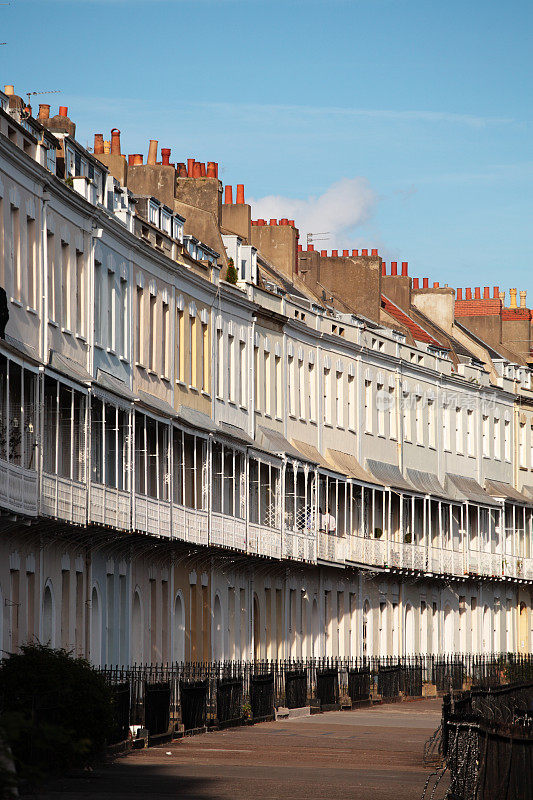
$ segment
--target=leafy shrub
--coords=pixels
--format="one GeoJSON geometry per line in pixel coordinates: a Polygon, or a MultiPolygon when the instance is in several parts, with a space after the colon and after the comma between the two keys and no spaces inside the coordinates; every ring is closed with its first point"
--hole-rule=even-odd
{"type": "Polygon", "coordinates": [[[6,743],[11,747],[18,775],[29,780],[37,780],[48,775],[61,773],[70,768],[83,766],[92,761],[102,752],[113,728],[112,692],[104,678],[84,659],[74,657],[65,650],[58,650],[38,644],[24,645],[19,653],[9,655],[0,665],[0,701],[2,705],[1,727],[6,743]]]}

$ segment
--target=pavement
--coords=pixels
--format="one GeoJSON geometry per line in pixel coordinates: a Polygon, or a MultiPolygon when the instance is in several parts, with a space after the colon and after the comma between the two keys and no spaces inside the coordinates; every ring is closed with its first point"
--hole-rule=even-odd
{"type": "Polygon", "coordinates": [[[189,737],[119,757],[101,769],[61,779],[36,796],[41,800],[166,800],[288,800],[323,800],[336,797],[357,800],[419,800],[431,770],[423,766],[423,746],[440,722],[441,701],[434,699],[383,705],[354,711],[342,711],[230,729],[189,737]]]}

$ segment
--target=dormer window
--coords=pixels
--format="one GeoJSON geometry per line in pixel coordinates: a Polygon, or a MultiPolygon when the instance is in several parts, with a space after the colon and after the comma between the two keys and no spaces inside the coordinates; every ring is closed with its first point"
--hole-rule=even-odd
{"type": "Polygon", "coordinates": [[[167,211],[165,209],[161,209],[161,229],[170,236],[172,231],[171,229],[172,221],[171,214],[167,211]]]}
{"type": "Polygon", "coordinates": [[[177,240],[183,243],[183,223],[179,218],[175,217],[173,221],[173,237],[177,240]]]}
{"type": "Polygon", "coordinates": [[[160,210],[158,206],[154,203],[150,201],[149,208],[149,222],[159,227],[159,214],[160,210]]]}
{"type": "Polygon", "coordinates": [[[46,154],[46,167],[52,174],[56,175],[56,152],[54,148],[50,145],[47,149],[46,154]]]}

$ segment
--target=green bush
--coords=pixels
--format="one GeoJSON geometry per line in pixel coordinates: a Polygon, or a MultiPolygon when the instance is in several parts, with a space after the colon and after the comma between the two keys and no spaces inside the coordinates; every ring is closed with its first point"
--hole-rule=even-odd
{"type": "Polygon", "coordinates": [[[85,766],[102,753],[113,729],[112,691],[104,678],[84,659],[75,658],[65,650],[57,650],[38,644],[24,645],[19,653],[9,655],[0,665],[0,701],[2,705],[1,728],[6,742],[11,748],[19,777],[33,781],[54,774],[59,774],[70,768],[85,766]]]}

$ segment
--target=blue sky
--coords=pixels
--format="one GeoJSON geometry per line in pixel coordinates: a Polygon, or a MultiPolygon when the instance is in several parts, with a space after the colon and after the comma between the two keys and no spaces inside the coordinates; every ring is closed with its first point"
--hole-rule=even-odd
{"type": "Polygon", "coordinates": [[[386,260],[409,260],[411,274],[456,286],[496,284],[531,289],[533,157],[531,139],[533,4],[524,0],[449,0],[237,0],[12,0],[0,13],[0,82],[15,84],[16,92],[61,88],[61,94],[32,100],[68,105],[82,143],[92,142],[94,131],[108,133],[112,126],[121,128],[123,152],[146,152],[149,137],[172,149],[172,160],[217,160],[225,183],[244,183],[258,216],[295,216],[303,232],[329,230],[332,237],[322,247],[378,247],[386,260]]]}

